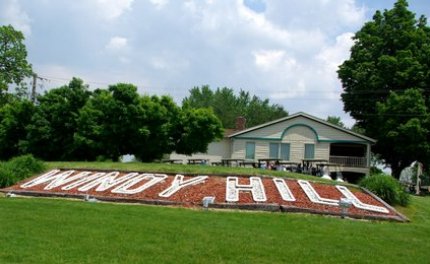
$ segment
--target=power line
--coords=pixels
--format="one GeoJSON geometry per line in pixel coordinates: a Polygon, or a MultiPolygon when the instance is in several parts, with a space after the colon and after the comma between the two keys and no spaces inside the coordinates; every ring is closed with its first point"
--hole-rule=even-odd
{"type": "MultiPolygon", "coordinates": [[[[279,96],[280,99],[272,98],[278,100],[303,100],[307,101],[309,100],[314,101],[316,97],[322,99],[327,99],[331,96],[339,96],[346,91],[342,90],[310,90],[308,89],[303,91],[287,90],[280,90],[284,92],[285,96],[279,96]],[[328,96],[321,98],[321,95],[314,95],[317,94],[325,94],[328,96]]],[[[133,84],[138,87],[145,88],[146,91],[158,91],[161,89],[165,90],[165,92],[176,94],[181,94],[180,90],[189,90],[196,86],[195,84],[193,87],[180,89],[176,88],[170,88],[163,86],[151,86],[140,84],[133,84]]],[[[385,94],[389,94],[391,92],[398,92],[405,91],[401,89],[379,90],[372,89],[374,90],[366,90],[354,91],[353,94],[360,95],[385,94]]],[[[39,74],[38,79],[46,81],[53,81],[59,83],[69,82],[73,79],[67,78],[48,76],[40,76],[39,74]]],[[[85,81],[86,84],[101,85],[108,86],[113,84],[109,83],[100,81],[93,81],[85,81]]],[[[265,89],[253,88],[252,91],[257,92],[266,92],[279,93],[279,90],[275,90],[273,91],[265,89]]],[[[356,98],[355,101],[366,101],[368,98],[356,98]]],[[[428,92],[428,89],[421,89],[427,92],[428,92]]],[[[240,90],[244,90],[241,87],[240,90]]]]}

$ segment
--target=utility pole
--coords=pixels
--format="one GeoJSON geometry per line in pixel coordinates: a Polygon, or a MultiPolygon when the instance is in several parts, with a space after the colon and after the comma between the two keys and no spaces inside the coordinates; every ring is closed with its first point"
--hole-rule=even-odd
{"type": "Polygon", "coordinates": [[[33,73],[33,81],[32,85],[31,100],[33,103],[33,104],[35,103],[36,95],[36,86],[37,78],[38,78],[36,73],[33,73]]]}

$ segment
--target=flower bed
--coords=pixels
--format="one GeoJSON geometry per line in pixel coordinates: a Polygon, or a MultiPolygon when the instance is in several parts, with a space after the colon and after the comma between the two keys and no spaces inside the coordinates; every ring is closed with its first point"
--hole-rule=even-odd
{"type": "Polygon", "coordinates": [[[381,219],[405,221],[404,217],[387,204],[377,197],[357,187],[343,187],[300,180],[266,177],[252,177],[190,176],[132,172],[68,170],[54,170],[42,175],[33,177],[8,188],[2,190],[2,192],[10,192],[23,195],[52,196],[57,196],[81,198],[90,196],[98,200],[111,201],[174,205],[189,207],[203,207],[202,200],[206,197],[214,197],[214,201],[208,205],[215,208],[231,208],[272,211],[297,212],[303,212],[333,215],[344,215],[356,218],[381,219]],[[340,198],[347,198],[352,205],[348,208],[346,215],[339,205],[340,198]]]}

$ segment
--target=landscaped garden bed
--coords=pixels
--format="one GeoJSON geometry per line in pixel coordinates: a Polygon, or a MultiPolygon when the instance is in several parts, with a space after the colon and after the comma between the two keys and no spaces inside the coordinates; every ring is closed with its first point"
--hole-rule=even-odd
{"type": "Polygon", "coordinates": [[[354,186],[344,186],[319,183],[303,180],[262,176],[257,177],[237,176],[228,177],[200,175],[196,176],[155,173],[91,170],[73,170],[61,169],[48,172],[23,181],[13,186],[3,189],[2,192],[25,195],[42,196],[55,196],[87,199],[93,201],[129,202],[162,205],[174,205],[186,207],[204,207],[203,200],[209,196],[212,201],[206,205],[211,208],[220,208],[273,211],[315,213],[320,214],[346,216],[355,218],[378,219],[403,221],[407,219],[380,199],[367,191],[354,186]],[[348,197],[349,207],[345,212],[339,204],[339,201],[348,197]]]}

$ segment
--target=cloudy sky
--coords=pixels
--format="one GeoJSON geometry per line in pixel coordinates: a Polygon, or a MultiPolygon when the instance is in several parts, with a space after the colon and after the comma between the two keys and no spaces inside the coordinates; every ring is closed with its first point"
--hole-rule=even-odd
{"type": "MultiPolygon", "coordinates": [[[[169,94],[179,103],[187,96],[190,88],[207,84],[214,88],[227,86],[238,91],[242,89],[281,105],[291,113],[302,111],[324,118],[330,115],[340,116],[349,127],[354,122],[343,110],[343,105],[340,100],[341,86],[336,74],[337,66],[349,57],[349,49],[352,44],[351,37],[363,24],[371,18],[376,10],[392,9],[394,0],[179,0],[0,0],[0,24],[11,24],[25,34],[29,60],[37,74],[45,79],[38,88],[40,92],[67,83],[73,76],[80,77],[93,88],[102,88],[114,83],[125,82],[137,85],[141,94],[169,94]]],[[[430,5],[424,0],[409,0],[410,9],[418,15],[423,14],[430,18],[430,5]]]]}

